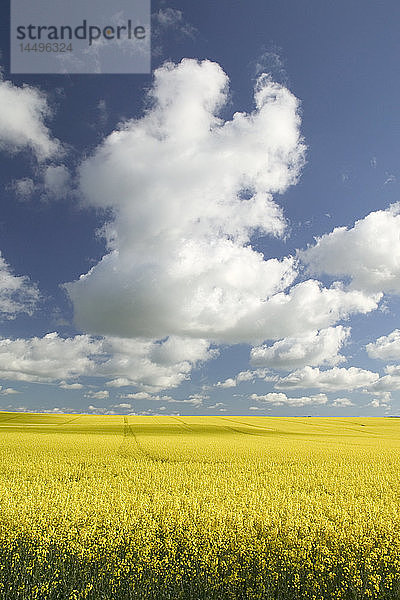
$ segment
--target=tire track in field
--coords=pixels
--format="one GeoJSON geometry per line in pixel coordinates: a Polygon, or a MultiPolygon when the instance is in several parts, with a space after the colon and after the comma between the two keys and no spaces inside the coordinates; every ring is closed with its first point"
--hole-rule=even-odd
{"type": "MultiPolygon", "coordinates": [[[[252,427],[256,429],[260,429],[263,431],[274,431],[274,429],[272,428],[264,427],[259,425],[255,425],[238,420],[227,417],[222,417],[222,416],[219,418],[243,425],[247,427],[252,427]]],[[[252,435],[262,432],[242,432],[244,433],[248,433],[252,435]]]]}
{"type": "MultiPolygon", "coordinates": [[[[127,453],[123,451],[124,446],[131,440],[136,448],[140,456],[150,461],[154,464],[179,464],[196,463],[206,465],[225,464],[227,460],[215,460],[215,458],[209,459],[196,459],[190,458],[189,460],[184,458],[161,458],[153,455],[142,447],[132,427],[129,423],[128,418],[124,416],[123,421],[123,439],[117,451],[119,453],[126,458],[128,457],[127,453]]],[[[221,428],[229,431],[230,432],[241,433],[245,435],[247,434],[240,430],[235,430],[231,427],[227,426],[221,426],[221,428]]],[[[184,425],[192,432],[195,431],[182,420],[184,425]]],[[[256,434],[249,433],[249,435],[258,435],[256,434]]]]}
{"type": "MultiPolygon", "coordinates": [[[[44,426],[53,427],[61,427],[74,421],[78,420],[81,416],[77,416],[65,421],[49,423],[37,422],[29,423],[31,422],[21,422],[16,425],[12,424],[10,427],[33,427],[40,428],[44,426]]],[[[0,415],[0,426],[5,427],[9,426],[8,423],[10,421],[15,420],[21,417],[20,412],[15,416],[3,418],[2,419],[0,415]]]]}
{"type": "Polygon", "coordinates": [[[80,415],[79,415],[61,423],[57,423],[54,425],[60,426],[68,424],[81,418],[80,415]]]}
{"type": "MultiPolygon", "coordinates": [[[[132,440],[141,456],[149,460],[153,463],[174,464],[187,464],[187,462],[194,462],[204,464],[215,464],[215,460],[191,460],[175,458],[163,458],[157,457],[153,455],[149,452],[144,449],[140,444],[134,431],[132,427],[129,423],[127,417],[124,417],[123,440],[118,450],[125,456],[126,456],[122,451],[123,446],[130,440],[132,440]]],[[[189,426],[187,426],[190,431],[192,431],[189,426]]],[[[225,460],[220,462],[225,463],[225,460]]],[[[184,425],[186,423],[183,421],[184,425]]]]}
{"type": "Polygon", "coordinates": [[[184,420],[174,415],[171,415],[174,419],[178,421],[179,426],[183,428],[183,429],[187,431],[192,432],[194,431],[193,428],[188,425],[184,420]]]}
{"type": "Polygon", "coordinates": [[[13,416],[2,418],[2,415],[0,418],[0,422],[3,423],[7,422],[8,421],[17,419],[21,417],[21,413],[17,413],[15,414],[17,415],[13,416]]]}
{"type": "Polygon", "coordinates": [[[133,440],[134,444],[136,447],[140,455],[148,460],[150,460],[153,462],[168,462],[168,460],[155,457],[147,451],[140,445],[136,435],[131,425],[130,425],[127,417],[124,417],[123,440],[118,450],[121,451],[124,445],[129,439],[133,440]]]}
{"type": "MultiPolygon", "coordinates": [[[[229,425],[222,425],[221,427],[232,432],[244,435],[257,436],[263,436],[263,432],[259,431],[245,431],[242,429],[236,428],[229,425]]],[[[229,419],[225,417],[219,417],[222,419],[229,420],[240,423],[239,421],[235,421],[231,419],[229,419]]],[[[244,425],[244,422],[240,424],[244,425]]]]}

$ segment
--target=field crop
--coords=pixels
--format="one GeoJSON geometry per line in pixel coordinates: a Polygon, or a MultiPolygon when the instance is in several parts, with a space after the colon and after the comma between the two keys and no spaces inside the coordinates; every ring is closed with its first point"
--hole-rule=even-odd
{"type": "Polygon", "coordinates": [[[228,600],[352,600],[400,598],[400,420],[393,418],[168,417],[49,415],[0,413],[0,599],[5,600],[228,600]]]}

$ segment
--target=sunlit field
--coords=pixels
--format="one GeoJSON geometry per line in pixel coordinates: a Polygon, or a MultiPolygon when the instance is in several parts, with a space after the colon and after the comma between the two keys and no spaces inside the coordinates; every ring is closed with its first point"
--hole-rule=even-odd
{"type": "Polygon", "coordinates": [[[0,599],[5,600],[78,600],[161,599],[216,600],[235,599],[314,600],[400,598],[400,420],[393,418],[166,417],[49,415],[0,413],[1,456],[0,461],[0,599]]]}

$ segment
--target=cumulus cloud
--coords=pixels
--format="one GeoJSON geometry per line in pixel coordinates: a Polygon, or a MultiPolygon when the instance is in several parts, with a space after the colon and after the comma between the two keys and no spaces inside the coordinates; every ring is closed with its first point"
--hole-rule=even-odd
{"type": "Polygon", "coordinates": [[[240,372],[233,378],[229,378],[223,381],[216,384],[216,387],[223,388],[228,388],[235,387],[239,384],[243,382],[253,381],[258,378],[261,378],[265,380],[269,380],[270,379],[267,374],[268,373],[267,369],[258,369],[254,370],[249,370],[240,372]]]}
{"type": "Polygon", "coordinates": [[[384,369],[387,374],[394,376],[400,376],[400,365],[387,365],[384,369]]]}
{"type": "Polygon", "coordinates": [[[94,412],[98,414],[104,414],[106,411],[106,409],[102,407],[97,407],[93,405],[89,405],[88,408],[89,411],[94,412]]]}
{"type": "Polygon", "coordinates": [[[397,366],[388,366],[384,369],[387,375],[381,377],[371,385],[368,389],[371,393],[384,393],[393,391],[400,390],[400,367],[396,365],[397,366]]]}
{"type": "Polygon", "coordinates": [[[122,399],[126,399],[145,400],[150,401],[161,402],[159,401],[170,403],[179,402],[172,397],[168,395],[164,395],[154,394],[156,395],[146,392],[137,392],[133,393],[123,394],[119,396],[122,399]]]}
{"type": "Polygon", "coordinates": [[[231,121],[223,121],[218,115],[228,98],[228,78],[218,64],[185,59],[178,66],[168,63],[156,70],[148,110],[143,118],[129,121],[112,133],[80,169],[80,187],[88,205],[113,209],[114,218],[104,229],[109,251],[98,264],[79,280],[66,286],[74,305],[76,322],[80,328],[99,334],[157,338],[174,335],[222,340],[251,339],[260,328],[254,321],[262,317],[265,300],[286,288],[297,275],[293,258],[266,260],[248,244],[254,231],[281,236],[286,226],[281,212],[271,195],[282,192],[297,181],[304,159],[304,148],[299,131],[298,101],[287,89],[273,82],[265,75],[260,77],[255,92],[255,110],[251,113],[236,113],[231,121]]]}
{"type": "Polygon", "coordinates": [[[335,365],[345,360],[338,352],[350,335],[350,328],[346,328],[342,326],[338,326],[310,332],[298,337],[288,337],[282,340],[277,341],[271,346],[264,345],[253,348],[250,355],[250,360],[253,365],[263,365],[275,369],[289,370],[295,368],[299,368],[304,366],[335,365]]]}
{"type": "Polygon", "coordinates": [[[21,392],[15,389],[10,387],[6,388],[2,388],[2,386],[0,386],[0,394],[5,395],[13,395],[20,394],[21,392]]]}
{"type": "Polygon", "coordinates": [[[176,386],[189,377],[192,367],[212,357],[213,353],[202,340],[193,340],[190,351],[187,346],[187,340],[182,340],[182,351],[179,347],[179,340],[158,342],[117,338],[95,339],[86,334],[64,339],[56,333],[50,333],[42,338],[18,339],[0,339],[0,378],[11,380],[38,382],[58,382],[62,389],[80,389],[82,384],[66,381],[84,376],[107,378],[115,377],[107,383],[109,387],[137,386],[142,388],[146,393],[176,386]],[[168,349],[172,353],[168,357],[168,349]],[[183,349],[187,354],[183,355],[183,349]]]}
{"type": "Polygon", "coordinates": [[[370,406],[374,408],[383,408],[387,409],[390,408],[390,403],[386,402],[380,398],[375,398],[370,403],[369,402],[367,406],[370,406]]]}
{"type": "Polygon", "coordinates": [[[100,352],[101,348],[100,342],[92,340],[89,336],[83,335],[65,339],[59,337],[57,333],[51,333],[41,338],[35,337],[28,339],[0,339],[0,378],[4,379],[35,382],[50,382],[78,377],[83,374],[92,374],[95,367],[94,356],[100,352]]]}
{"type": "Polygon", "coordinates": [[[384,368],[385,374],[374,381],[363,391],[369,394],[374,395],[386,401],[389,401],[391,397],[391,392],[400,390],[400,365],[388,365],[384,368]]]}
{"type": "Polygon", "coordinates": [[[196,397],[196,395],[192,396],[188,398],[180,400],[175,399],[171,399],[169,402],[180,404],[189,404],[195,406],[193,407],[198,407],[202,406],[203,402],[203,398],[196,397]]]}
{"type": "Polygon", "coordinates": [[[29,278],[25,276],[17,276],[12,273],[11,269],[0,252],[0,317],[4,319],[14,319],[19,313],[26,313],[31,315],[39,299],[39,292],[36,286],[30,282],[29,278]]]}
{"type": "Polygon", "coordinates": [[[0,378],[18,381],[43,382],[59,382],[60,388],[71,390],[84,387],[78,382],[70,381],[84,376],[99,377],[108,379],[106,386],[118,388],[126,386],[136,386],[144,390],[128,396],[134,398],[150,398],[149,393],[177,386],[189,377],[193,367],[216,356],[203,340],[192,340],[189,347],[188,340],[169,339],[158,342],[145,340],[113,338],[105,338],[97,339],[87,335],[79,335],[69,338],[62,338],[56,333],[50,333],[41,338],[37,337],[25,339],[0,339],[0,378]]]}
{"type": "MultiPolygon", "coordinates": [[[[254,109],[250,112],[236,112],[230,121],[220,117],[229,97],[228,77],[217,63],[184,59],[178,64],[167,63],[155,71],[144,116],[124,122],[106,138],[79,168],[79,184],[84,204],[103,210],[108,220],[102,230],[108,249],[100,262],[78,280],[64,285],[73,303],[76,327],[93,335],[104,336],[95,372],[108,379],[105,386],[119,388],[134,385],[147,394],[178,386],[189,377],[192,369],[199,363],[217,356],[216,344],[256,343],[250,358],[255,365],[289,369],[305,366],[333,366],[344,360],[339,352],[351,330],[335,323],[359,312],[364,314],[376,309],[382,295],[378,290],[350,289],[337,282],[328,288],[313,279],[294,284],[300,267],[295,257],[267,258],[251,246],[253,235],[283,236],[287,225],[275,197],[297,182],[305,160],[305,147],[300,134],[299,102],[290,91],[264,74],[259,76],[254,92],[254,109]]],[[[217,387],[233,387],[254,377],[255,371],[245,372],[218,383],[217,387]]]]}
{"type": "Polygon", "coordinates": [[[225,388],[229,388],[236,387],[237,383],[236,379],[232,378],[228,378],[222,382],[218,382],[216,385],[216,387],[225,388]]]}
{"type": "Polygon", "coordinates": [[[400,360],[400,330],[396,329],[386,336],[381,336],[374,342],[367,344],[366,348],[368,355],[372,358],[384,360],[400,360]]]}
{"type": "Polygon", "coordinates": [[[213,405],[208,406],[207,409],[210,410],[217,410],[220,412],[227,412],[226,405],[227,404],[220,402],[218,402],[213,405]]]}
{"type": "Polygon", "coordinates": [[[203,339],[188,340],[175,337],[160,342],[136,339],[123,339],[114,337],[104,338],[102,343],[103,361],[98,368],[98,373],[105,377],[114,377],[106,384],[111,387],[122,387],[132,385],[140,386],[146,391],[150,392],[177,386],[188,378],[193,367],[214,357],[215,353],[203,339]]]}
{"type": "Polygon", "coordinates": [[[0,149],[13,153],[26,148],[31,148],[39,160],[48,158],[58,153],[61,147],[59,141],[53,138],[45,123],[45,119],[50,116],[50,109],[45,95],[35,88],[25,85],[21,87],[16,86],[0,77],[0,149]]]}
{"type": "Polygon", "coordinates": [[[308,280],[292,287],[288,293],[284,292],[277,293],[257,307],[252,314],[241,319],[229,332],[230,340],[254,342],[262,341],[266,339],[277,340],[286,337],[297,337],[313,331],[328,327],[340,320],[349,318],[352,314],[359,313],[365,314],[377,308],[380,298],[380,294],[368,295],[358,290],[346,291],[338,282],[329,288],[323,288],[320,282],[313,280],[308,280]]]}
{"type": "Polygon", "coordinates": [[[351,288],[373,292],[400,293],[400,202],[392,205],[386,210],[373,211],[363,219],[356,221],[353,228],[341,227],[335,228],[332,232],[316,239],[316,244],[299,253],[301,260],[306,263],[310,272],[314,274],[326,274],[341,277],[351,277],[351,288]]]}
{"type": "Polygon", "coordinates": [[[193,340],[171,336],[162,342],[153,344],[151,348],[150,358],[154,361],[161,365],[170,365],[186,361],[194,363],[198,361],[204,361],[218,356],[218,349],[210,349],[208,340],[199,339],[193,340]]]}
{"type": "Polygon", "coordinates": [[[347,407],[354,406],[354,404],[350,399],[346,398],[336,398],[336,399],[332,401],[332,406],[337,407],[347,407]]]}
{"type": "Polygon", "coordinates": [[[85,398],[100,399],[100,400],[109,398],[109,391],[107,390],[101,390],[97,391],[89,390],[84,396],[85,398]]]}
{"type": "Polygon", "coordinates": [[[309,405],[322,405],[326,404],[328,400],[326,395],[322,393],[310,396],[298,397],[287,397],[285,393],[272,392],[265,395],[252,394],[250,398],[257,401],[270,404],[274,406],[282,406],[301,407],[309,405]]]}
{"type": "Polygon", "coordinates": [[[190,404],[196,407],[200,407],[205,399],[209,397],[201,394],[191,394],[188,398],[182,399],[176,399],[170,396],[166,395],[154,395],[147,392],[137,392],[135,393],[131,393],[120,395],[121,400],[122,399],[147,400],[152,401],[172,403],[181,404],[190,404]]]}
{"type": "Polygon", "coordinates": [[[61,381],[58,386],[62,389],[71,390],[75,390],[82,389],[84,386],[81,384],[77,382],[69,383],[65,381],[61,381]]]}
{"type": "Polygon", "coordinates": [[[58,407],[54,407],[50,409],[44,409],[39,412],[41,412],[51,414],[64,414],[68,412],[71,412],[64,409],[62,409],[58,407]]]}
{"type": "Polygon", "coordinates": [[[351,390],[370,386],[379,379],[379,374],[356,367],[344,368],[340,368],[336,367],[323,371],[318,368],[307,367],[297,370],[285,377],[279,379],[275,386],[278,390],[287,388],[300,389],[318,388],[325,391],[346,390],[351,390]]]}
{"type": "Polygon", "coordinates": [[[133,393],[121,394],[119,397],[123,399],[129,399],[142,400],[151,398],[151,394],[147,392],[137,392],[133,393]]]}

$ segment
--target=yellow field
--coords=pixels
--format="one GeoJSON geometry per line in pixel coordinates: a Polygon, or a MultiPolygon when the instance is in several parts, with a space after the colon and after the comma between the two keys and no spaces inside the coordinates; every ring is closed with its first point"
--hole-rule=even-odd
{"type": "Polygon", "coordinates": [[[393,418],[155,417],[105,417],[0,413],[0,596],[1,600],[61,600],[180,599],[197,600],[254,599],[277,600],[400,599],[400,420],[393,418]]]}

